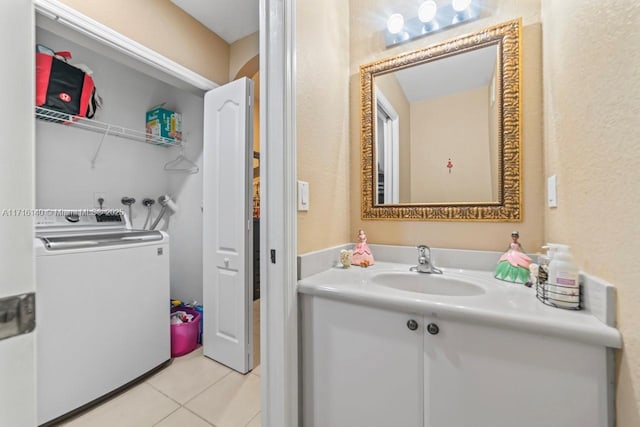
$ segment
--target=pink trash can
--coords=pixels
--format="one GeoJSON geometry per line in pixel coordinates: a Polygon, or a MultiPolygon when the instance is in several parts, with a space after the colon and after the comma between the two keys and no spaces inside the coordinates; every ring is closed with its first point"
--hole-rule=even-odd
{"type": "Polygon", "coordinates": [[[199,312],[196,309],[188,307],[171,307],[171,313],[183,311],[194,316],[191,322],[179,324],[170,324],[171,336],[171,357],[178,357],[189,353],[197,347],[198,343],[198,335],[201,316],[199,312]]]}

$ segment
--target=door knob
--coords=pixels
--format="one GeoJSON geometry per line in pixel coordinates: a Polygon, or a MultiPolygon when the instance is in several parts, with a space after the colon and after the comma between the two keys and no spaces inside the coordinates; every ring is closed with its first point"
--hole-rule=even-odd
{"type": "Polygon", "coordinates": [[[411,319],[407,321],[407,326],[409,330],[415,331],[418,327],[418,322],[413,319],[411,319]]]}
{"type": "Polygon", "coordinates": [[[439,333],[439,329],[438,325],[434,323],[431,323],[427,325],[427,332],[428,332],[433,335],[435,335],[439,333]]]}

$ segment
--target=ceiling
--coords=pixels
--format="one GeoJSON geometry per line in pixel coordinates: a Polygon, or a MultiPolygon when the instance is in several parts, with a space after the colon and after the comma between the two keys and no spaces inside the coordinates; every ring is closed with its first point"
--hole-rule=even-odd
{"type": "Polygon", "coordinates": [[[259,0],[172,0],[170,1],[186,12],[230,44],[238,40],[259,30],[259,0]]]}

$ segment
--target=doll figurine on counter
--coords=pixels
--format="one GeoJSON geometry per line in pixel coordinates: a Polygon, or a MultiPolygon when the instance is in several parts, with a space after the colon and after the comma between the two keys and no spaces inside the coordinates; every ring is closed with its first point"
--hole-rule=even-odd
{"type": "Polygon", "coordinates": [[[501,280],[518,283],[526,283],[529,279],[530,272],[529,268],[532,261],[523,251],[522,245],[518,242],[519,236],[519,232],[515,231],[511,235],[512,240],[506,253],[502,255],[498,263],[495,274],[496,278],[501,280]]]}
{"type": "Polygon", "coordinates": [[[353,253],[352,261],[352,265],[359,265],[365,267],[374,264],[374,259],[371,253],[371,251],[367,244],[367,238],[364,230],[360,229],[358,233],[358,242],[355,247],[353,253]]]}

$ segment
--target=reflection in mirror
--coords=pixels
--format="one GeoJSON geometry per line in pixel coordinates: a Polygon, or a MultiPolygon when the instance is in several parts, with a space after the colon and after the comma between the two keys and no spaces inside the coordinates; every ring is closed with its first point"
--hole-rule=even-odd
{"type": "Polygon", "coordinates": [[[521,221],[520,138],[520,42],[521,20],[518,19],[432,46],[360,66],[361,100],[361,133],[362,219],[521,221]]]}
{"type": "Polygon", "coordinates": [[[467,202],[498,202],[498,111],[496,102],[497,44],[488,46],[374,77],[376,100],[376,156],[377,204],[467,202]]]}

